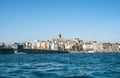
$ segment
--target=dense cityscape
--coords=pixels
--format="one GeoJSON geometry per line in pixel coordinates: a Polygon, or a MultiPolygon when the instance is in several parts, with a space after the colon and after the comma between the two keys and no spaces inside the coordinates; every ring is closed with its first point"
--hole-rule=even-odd
{"type": "Polygon", "coordinates": [[[75,53],[73,52],[77,53],[75,52],[81,53],[79,52],[83,53],[87,53],[102,52],[120,52],[120,43],[105,43],[101,42],[93,41],[80,40],[79,38],[69,39],[62,38],[61,32],[60,34],[59,32],[57,38],[55,38],[51,40],[42,41],[40,40],[34,40],[30,42],[17,43],[17,42],[7,45],[4,43],[0,43],[0,48],[11,48],[15,49],[19,48],[28,49],[35,49],[48,50],[52,50],[63,51],[67,51],[75,53]]]}

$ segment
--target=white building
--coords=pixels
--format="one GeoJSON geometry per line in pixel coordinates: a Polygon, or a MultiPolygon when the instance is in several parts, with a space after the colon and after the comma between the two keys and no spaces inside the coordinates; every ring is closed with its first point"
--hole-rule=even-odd
{"type": "Polygon", "coordinates": [[[46,45],[47,50],[51,50],[51,47],[52,43],[51,42],[47,42],[46,45]]]}
{"type": "Polygon", "coordinates": [[[103,44],[99,42],[95,42],[97,43],[92,43],[93,47],[93,50],[96,51],[103,51],[103,44]]]}
{"type": "Polygon", "coordinates": [[[42,41],[36,40],[35,40],[31,42],[31,48],[34,49],[40,49],[40,48],[41,44],[40,46],[41,42],[42,41]]]}
{"type": "Polygon", "coordinates": [[[86,43],[82,45],[83,50],[86,51],[92,51],[93,49],[93,45],[90,43],[86,43]]]}
{"type": "Polygon", "coordinates": [[[52,43],[51,46],[51,50],[59,50],[59,48],[58,44],[54,43],[52,43]]]}

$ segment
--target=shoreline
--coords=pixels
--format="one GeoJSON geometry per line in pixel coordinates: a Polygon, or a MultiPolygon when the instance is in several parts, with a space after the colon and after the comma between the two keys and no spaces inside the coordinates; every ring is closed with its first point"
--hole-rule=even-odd
{"type": "Polygon", "coordinates": [[[68,53],[73,54],[71,53],[75,54],[73,53],[82,54],[80,53],[84,54],[89,53],[89,54],[96,53],[120,53],[120,52],[106,51],[89,51],[91,52],[87,51],[89,52],[85,51],[79,51],[81,52],[73,51],[63,51],[53,50],[49,50],[35,49],[27,49],[19,50],[11,48],[0,48],[0,54],[63,54],[68,53]]]}

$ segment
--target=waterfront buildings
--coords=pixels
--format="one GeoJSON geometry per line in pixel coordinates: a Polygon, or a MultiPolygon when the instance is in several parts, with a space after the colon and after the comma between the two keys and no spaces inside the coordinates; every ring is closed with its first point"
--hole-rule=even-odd
{"type": "Polygon", "coordinates": [[[6,45],[6,47],[4,43],[0,43],[0,47],[5,47],[17,49],[17,48],[21,48],[23,47],[25,49],[34,49],[49,50],[54,50],[63,51],[78,52],[83,52],[81,53],[88,52],[120,52],[120,43],[106,43],[102,42],[92,41],[81,40],[78,38],[77,37],[73,39],[69,39],[63,38],[62,37],[61,33],[58,33],[57,37],[53,39],[45,41],[41,40],[34,40],[30,42],[16,43],[16,42],[11,45],[6,45]]]}
{"type": "Polygon", "coordinates": [[[4,43],[0,43],[0,48],[4,48],[5,46],[5,44],[4,43]]]}

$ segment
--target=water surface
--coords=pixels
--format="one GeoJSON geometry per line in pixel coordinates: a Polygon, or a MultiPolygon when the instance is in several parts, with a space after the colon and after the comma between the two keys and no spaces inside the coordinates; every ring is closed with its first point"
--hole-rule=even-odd
{"type": "Polygon", "coordinates": [[[0,78],[120,78],[120,53],[97,53],[89,54],[85,53],[87,54],[28,54],[18,55],[12,54],[0,55],[0,78]]]}

